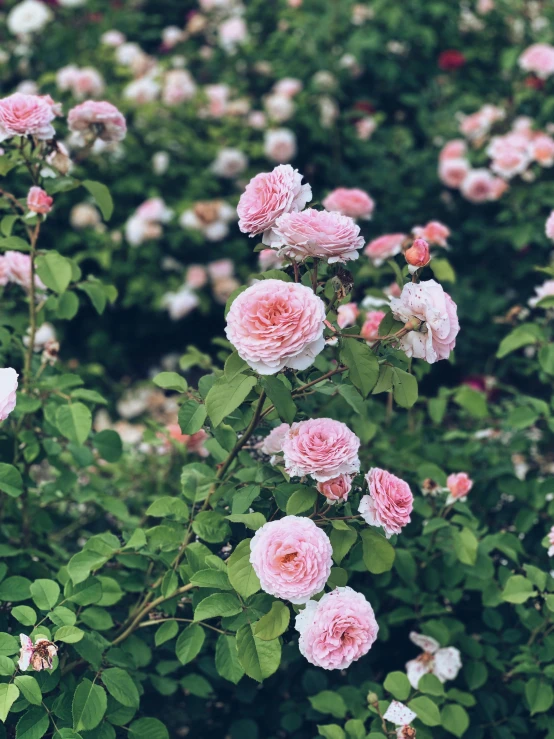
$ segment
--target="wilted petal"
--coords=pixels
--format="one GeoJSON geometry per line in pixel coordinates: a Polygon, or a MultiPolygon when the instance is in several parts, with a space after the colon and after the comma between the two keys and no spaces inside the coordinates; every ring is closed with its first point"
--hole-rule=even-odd
{"type": "Polygon", "coordinates": [[[419,634],[416,632],[411,632],[409,636],[410,640],[419,647],[426,652],[433,654],[439,649],[440,645],[438,641],[431,637],[426,635],[419,634]]]}
{"type": "Polygon", "coordinates": [[[409,661],[406,665],[406,671],[408,679],[413,688],[417,689],[420,678],[431,671],[432,667],[430,663],[425,663],[417,659],[409,661]]]}
{"type": "Polygon", "coordinates": [[[443,683],[447,680],[454,680],[462,666],[460,652],[456,647],[440,648],[435,655],[433,673],[443,683]]]}

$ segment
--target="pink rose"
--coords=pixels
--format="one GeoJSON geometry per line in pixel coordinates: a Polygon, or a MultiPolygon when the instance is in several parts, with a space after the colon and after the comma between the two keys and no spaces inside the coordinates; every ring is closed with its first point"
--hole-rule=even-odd
{"type": "Polygon", "coordinates": [[[266,436],[261,446],[261,450],[264,454],[271,455],[280,454],[282,451],[283,443],[290,430],[290,425],[286,423],[283,423],[271,430],[267,437],[266,436]]]}
{"type": "Polygon", "coordinates": [[[317,490],[326,497],[330,504],[334,504],[337,502],[346,502],[352,486],[352,479],[350,475],[341,474],[341,475],[326,481],[317,483],[317,490]]]}
{"type": "Polygon", "coordinates": [[[368,312],[360,332],[364,339],[369,343],[376,341],[379,337],[379,327],[381,322],[385,316],[385,312],[378,310],[368,312]]]}
{"type": "Polygon", "coordinates": [[[464,158],[467,152],[467,143],[462,139],[454,139],[446,143],[439,154],[439,161],[442,162],[449,159],[457,159],[464,158]]]}
{"type": "Polygon", "coordinates": [[[243,233],[247,233],[251,236],[263,234],[263,243],[268,245],[272,229],[277,219],[285,213],[301,211],[312,198],[312,192],[309,184],[301,185],[302,175],[289,165],[278,165],[271,173],[261,173],[255,176],[248,184],[238,203],[237,210],[239,218],[239,228],[243,233]]]}
{"type": "Polygon", "coordinates": [[[530,46],[520,55],[518,62],[521,69],[527,72],[531,72],[541,79],[546,79],[554,73],[554,47],[548,44],[538,43],[530,46]]]}
{"type": "Polygon", "coordinates": [[[371,526],[381,526],[384,530],[387,538],[394,534],[400,534],[403,527],[410,523],[410,514],[413,508],[413,496],[409,486],[405,481],[386,471],[378,468],[372,468],[365,477],[369,488],[369,494],[362,497],[358,510],[364,520],[371,526]]]}
{"type": "Polygon", "coordinates": [[[279,128],[266,131],[264,139],[264,154],[269,160],[281,163],[286,163],[295,157],[297,150],[296,136],[292,130],[285,128],[279,128]]]}
{"type": "Polygon", "coordinates": [[[297,261],[302,261],[310,257],[325,259],[329,264],[339,262],[343,263],[359,258],[358,250],[364,246],[364,238],[360,234],[360,229],[353,219],[335,212],[319,211],[311,208],[297,213],[287,213],[277,218],[270,241],[271,248],[278,248],[279,252],[297,261]]]}
{"type": "Polygon", "coordinates": [[[40,140],[48,140],[54,138],[55,131],[51,123],[56,114],[51,104],[43,97],[35,95],[27,95],[20,93],[15,93],[0,100],[0,142],[15,136],[33,136],[40,140]]]}
{"type": "Polygon", "coordinates": [[[298,283],[289,283],[269,278],[254,284],[238,295],[232,304],[227,316],[226,336],[241,357],[254,369],[261,374],[275,374],[286,367],[298,370],[305,369],[311,365],[314,359],[324,348],[323,334],[325,315],[325,306],[322,300],[313,293],[311,289],[298,283]]]}
{"type": "Polygon", "coordinates": [[[8,268],[5,256],[0,255],[0,286],[2,287],[6,286],[9,282],[9,275],[8,268]]]}
{"type": "Polygon", "coordinates": [[[425,266],[429,263],[430,259],[429,243],[423,238],[418,238],[413,242],[412,246],[407,249],[404,254],[406,260],[409,266],[410,274],[425,266]]]}
{"type": "Polygon", "coordinates": [[[234,273],[234,262],[230,259],[221,259],[212,262],[207,265],[208,274],[212,280],[218,280],[232,277],[234,273]]]}
{"type": "Polygon", "coordinates": [[[41,214],[47,214],[52,210],[53,198],[48,195],[42,188],[35,186],[30,188],[27,198],[27,206],[30,211],[41,214]]]}
{"type": "Polygon", "coordinates": [[[413,227],[413,235],[430,243],[429,244],[440,246],[446,248],[447,246],[447,240],[451,233],[449,228],[445,225],[438,221],[430,221],[423,227],[413,227]]]}
{"type": "Polygon", "coordinates": [[[184,285],[176,293],[167,293],[162,296],[162,305],[167,308],[171,319],[178,320],[185,317],[199,305],[199,300],[197,296],[188,286],[184,285]]]}
{"type": "Polygon", "coordinates": [[[237,46],[245,42],[248,37],[248,32],[246,24],[243,18],[237,16],[226,19],[219,27],[219,38],[221,47],[229,52],[234,52],[237,46]]]}
{"type": "Polygon", "coordinates": [[[192,289],[200,289],[207,283],[207,273],[205,268],[201,265],[190,265],[186,271],[185,280],[186,286],[192,289]]]}
{"type": "Polygon", "coordinates": [[[225,114],[228,102],[230,90],[228,85],[222,84],[206,85],[203,90],[208,99],[208,112],[211,117],[221,118],[225,114]]]}
{"type": "Polygon", "coordinates": [[[404,240],[408,237],[404,233],[394,233],[384,235],[375,239],[368,243],[364,250],[364,254],[374,261],[375,266],[379,266],[386,260],[400,253],[404,240]]]}
{"type": "Polygon", "coordinates": [[[44,669],[52,669],[53,665],[52,659],[57,655],[58,649],[55,644],[42,637],[37,638],[33,646],[32,640],[25,634],[20,634],[21,649],[18,664],[20,670],[25,671],[31,666],[36,671],[40,671],[44,669]]]}
{"type": "Polygon", "coordinates": [[[355,123],[356,130],[358,139],[364,141],[369,140],[375,131],[377,127],[377,122],[373,116],[364,116],[355,123]]]}
{"type": "Polygon", "coordinates": [[[481,109],[470,115],[461,115],[460,132],[472,141],[478,141],[488,134],[493,124],[505,117],[505,111],[497,106],[485,104],[481,109]]]}
{"type": "Polygon", "coordinates": [[[461,193],[465,198],[474,203],[481,203],[496,199],[495,194],[496,179],[487,169],[482,168],[470,170],[460,186],[461,193]]]}
{"type": "Polygon", "coordinates": [[[338,307],[337,314],[337,323],[340,328],[345,328],[355,325],[359,312],[357,304],[353,302],[345,304],[338,307]]]}
{"type": "Polygon", "coordinates": [[[529,143],[525,137],[517,133],[499,137],[494,137],[487,149],[487,154],[492,157],[491,166],[491,170],[496,174],[506,179],[510,179],[526,170],[531,161],[531,154],[529,148],[529,143]]]}
{"type": "Polygon", "coordinates": [[[447,186],[453,188],[459,188],[471,169],[469,161],[464,158],[448,158],[439,162],[438,175],[440,180],[447,186]]]}
{"type": "Polygon", "coordinates": [[[282,260],[274,249],[268,248],[259,252],[258,257],[258,263],[261,271],[265,271],[271,269],[279,269],[283,267],[284,261],[282,260]]]}
{"type": "Polygon", "coordinates": [[[368,220],[371,218],[375,205],[373,199],[363,190],[356,188],[338,188],[333,191],[323,200],[322,204],[325,209],[329,211],[336,211],[351,218],[368,220]]]}
{"type": "Polygon", "coordinates": [[[283,95],[287,97],[293,97],[299,93],[303,89],[303,84],[301,80],[294,78],[284,78],[275,83],[273,90],[274,94],[283,95]]]}
{"type": "Polygon", "coordinates": [[[405,285],[399,298],[391,299],[391,309],[396,319],[406,323],[415,318],[422,321],[421,330],[412,330],[399,340],[400,348],[410,357],[425,359],[429,364],[447,358],[455,347],[456,337],[460,329],[457,314],[457,306],[451,298],[434,279],[417,283],[409,283],[405,285]]]}
{"type": "Polygon", "coordinates": [[[190,100],[195,96],[197,88],[193,78],[187,70],[181,69],[174,69],[167,72],[165,76],[162,97],[163,101],[168,105],[177,105],[190,100]]]}
{"type": "Polygon", "coordinates": [[[367,653],[377,638],[379,628],[372,607],[363,595],[348,587],[337,587],[318,601],[308,601],[305,608],[296,616],[295,627],[300,634],[299,645],[300,652],[311,664],[324,669],[345,669],[367,653]]]}
{"type": "Polygon", "coordinates": [[[144,221],[166,223],[171,219],[173,212],[166,205],[163,199],[159,197],[153,197],[145,201],[137,208],[136,215],[144,221]]]}
{"type": "Polygon", "coordinates": [[[535,288],[536,296],[532,297],[528,302],[530,307],[537,307],[538,303],[544,298],[554,296],[554,280],[547,280],[540,286],[535,288]]]}
{"type": "Polygon", "coordinates": [[[262,589],[269,594],[296,604],[306,603],[310,598],[323,590],[329,577],[332,564],[332,548],[328,536],[309,518],[293,516],[286,516],[279,520],[266,523],[257,531],[251,541],[250,561],[260,581],[262,589]]]}
{"type": "MultiPolygon", "coordinates": [[[[31,260],[30,255],[15,251],[7,251],[4,255],[4,263],[10,282],[20,285],[25,289],[29,291],[31,284],[31,260]]],[[[35,273],[35,287],[42,290],[46,290],[46,286],[35,273]]]]}
{"type": "Polygon", "coordinates": [[[307,420],[292,424],[290,431],[283,444],[283,451],[285,462],[285,468],[290,476],[302,477],[309,474],[319,482],[324,482],[343,474],[356,474],[361,466],[358,456],[360,440],[344,423],[328,418],[320,418],[307,420]]]}
{"type": "Polygon", "coordinates": [[[547,220],[545,226],[545,232],[547,237],[554,240],[554,210],[553,210],[547,220]]]}
{"type": "Polygon", "coordinates": [[[0,421],[4,421],[14,409],[16,405],[16,392],[18,385],[18,375],[13,368],[2,368],[0,371],[0,421]]]}
{"type": "Polygon", "coordinates": [[[68,114],[68,124],[71,131],[96,137],[106,142],[118,142],[124,139],[126,135],[126,123],[125,118],[114,105],[105,101],[96,101],[88,100],[71,109],[68,114]]]}
{"type": "Polygon", "coordinates": [[[450,493],[447,502],[448,503],[454,502],[456,500],[465,500],[473,485],[473,482],[466,473],[462,472],[449,475],[447,479],[447,486],[450,493]]]}
{"type": "Polygon", "coordinates": [[[534,160],[542,167],[551,167],[554,163],[554,140],[552,137],[545,134],[540,134],[532,140],[530,147],[530,153],[534,160]]]}

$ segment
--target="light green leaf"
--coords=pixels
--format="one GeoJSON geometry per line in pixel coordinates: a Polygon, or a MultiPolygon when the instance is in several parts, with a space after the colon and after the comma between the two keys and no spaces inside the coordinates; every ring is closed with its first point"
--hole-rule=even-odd
{"type": "Polygon", "coordinates": [[[276,672],[279,666],[281,659],[281,646],[278,639],[270,641],[265,641],[255,636],[251,624],[246,624],[241,627],[237,633],[237,648],[239,660],[247,675],[258,682],[262,681],[276,672]]]}
{"type": "Polygon", "coordinates": [[[464,528],[460,531],[454,531],[454,549],[458,560],[464,564],[472,566],[475,565],[477,557],[478,541],[472,531],[468,528],[464,528]]]}
{"type": "Polygon", "coordinates": [[[5,722],[12,705],[17,699],[20,693],[19,689],[14,684],[0,683],[0,721],[5,722]]]}
{"type": "Polygon", "coordinates": [[[156,718],[142,718],[130,724],[129,731],[129,739],[169,739],[169,734],[164,724],[156,718]]]}
{"type": "Polygon", "coordinates": [[[207,416],[206,405],[200,404],[193,400],[188,400],[179,408],[178,417],[178,422],[183,434],[193,434],[198,432],[203,426],[207,416]]]}
{"type": "Polygon", "coordinates": [[[85,180],[81,183],[93,197],[101,211],[103,217],[107,222],[111,218],[113,211],[113,201],[108,187],[102,183],[90,180],[85,180]]]}
{"type": "Polygon", "coordinates": [[[228,574],[230,583],[239,594],[244,598],[248,598],[260,589],[260,582],[250,562],[250,539],[245,539],[239,543],[227,561],[228,574]]]}
{"type": "Polygon", "coordinates": [[[194,611],[194,621],[201,621],[218,617],[226,617],[236,615],[242,611],[242,606],[236,595],[229,593],[216,593],[208,596],[199,602],[194,611]]]}
{"type": "Polygon", "coordinates": [[[180,634],[175,647],[176,656],[180,663],[184,665],[190,662],[199,654],[205,639],[205,631],[199,624],[191,624],[180,634]]]}
{"type": "Polygon", "coordinates": [[[280,601],[274,601],[269,612],[253,625],[252,629],[255,636],[265,641],[270,641],[278,637],[286,631],[288,627],[290,619],[290,612],[288,607],[280,601]]]}
{"type": "Polygon", "coordinates": [[[343,339],[341,344],[340,357],[341,362],[349,368],[349,378],[352,383],[359,391],[364,398],[367,397],[376,384],[379,376],[379,364],[377,358],[370,348],[365,342],[354,339],[343,339]]]}
{"type": "Polygon", "coordinates": [[[165,371],[157,374],[153,379],[154,384],[163,389],[172,390],[182,393],[186,392],[188,385],[186,381],[182,376],[175,372],[169,372],[165,371]]]}
{"type": "Polygon", "coordinates": [[[104,670],[101,675],[102,682],[112,697],[123,705],[132,708],[138,708],[140,701],[138,690],[135,684],[126,671],[120,668],[115,667],[104,670]]]}
{"type": "Polygon", "coordinates": [[[107,709],[107,699],[105,691],[101,686],[94,684],[89,680],[85,678],[80,683],[74,693],[72,705],[73,727],[76,731],[86,730],[90,730],[96,727],[102,719],[107,709]]]}
{"type": "Polygon", "coordinates": [[[309,696],[308,698],[312,707],[313,708],[321,713],[328,713],[337,718],[345,718],[347,711],[347,707],[342,697],[339,693],[329,690],[324,690],[313,696],[309,696]]]}
{"type": "Polygon", "coordinates": [[[408,707],[417,714],[418,718],[427,726],[439,726],[441,722],[438,706],[429,698],[425,696],[421,696],[413,699],[408,703],[408,707]]]}
{"type": "Polygon", "coordinates": [[[291,495],[286,504],[286,511],[287,515],[297,515],[313,508],[318,496],[317,490],[314,488],[302,487],[291,495]]]}
{"type": "Polygon", "coordinates": [[[266,523],[265,515],[257,512],[253,513],[241,514],[232,514],[226,517],[227,520],[236,523],[242,523],[250,529],[255,531],[266,523]]]}
{"type": "Polygon", "coordinates": [[[501,595],[502,599],[505,601],[516,604],[521,604],[528,600],[530,597],[534,597],[536,593],[532,582],[522,575],[514,575],[509,578],[506,583],[501,595]]]}
{"type": "Polygon", "coordinates": [[[237,647],[236,637],[222,634],[218,638],[216,645],[215,658],[215,664],[217,672],[225,679],[236,685],[245,673],[243,668],[239,661],[237,647]]]}
{"type": "Polygon", "coordinates": [[[230,380],[224,377],[219,379],[210,389],[206,398],[206,404],[207,412],[214,426],[218,426],[223,420],[244,402],[246,398],[255,386],[257,381],[255,377],[238,374],[230,380]]]}
{"type": "Polygon", "coordinates": [[[82,445],[88,436],[92,426],[92,416],[89,408],[82,403],[78,402],[71,405],[60,406],[56,414],[56,424],[62,434],[70,441],[79,445],[82,445]]]}
{"type": "Polygon", "coordinates": [[[470,721],[467,712],[462,706],[451,704],[446,704],[441,711],[441,724],[444,729],[457,737],[462,737],[466,730],[468,729],[470,721]]]}
{"type": "Polygon", "coordinates": [[[278,377],[269,375],[262,378],[262,386],[273,404],[281,420],[289,424],[293,424],[297,409],[292,397],[291,392],[283,382],[278,377]]]}
{"type": "Polygon", "coordinates": [[[362,540],[363,554],[363,560],[368,571],[374,574],[380,574],[388,571],[392,568],[395,557],[395,553],[394,549],[388,540],[372,528],[367,528],[360,531],[360,536],[362,540]]]}
{"type": "Polygon", "coordinates": [[[60,595],[60,587],[55,581],[47,579],[38,579],[31,584],[30,591],[32,598],[38,608],[46,611],[51,610],[56,604],[60,595]]]}
{"type": "Polygon", "coordinates": [[[43,706],[30,708],[18,721],[16,729],[16,739],[41,739],[48,730],[50,723],[49,716],[43,706]]]}
{"type": "Polygon", "coordinates": [[[411,686],[406,675],[402,672],[396,671],[388,674],[384,682],[384,688],[394,696],[398,701],[404,701],[409,697],[411,690],[411,686]]]}
{"type": "Polygon", "coordinates": [[[71,261],[55,251],[50,251],[45,254],[41,255],[36,258],[36,272],[44,284],[52,290],[58,293],[62,293],[66,290],[70,283],[72,278],[72,268],[71,261]]]}
{"type": "Polygon", "coordinates": [[[29,675],[20,675],[15,677],[14,681],[27,701],[34,705],[42,705],[42,693],[39,685],[36,679],[29,675]]]}
{"type": "Polygon", "coordinates": [[[525,695],[532,715],[548,711],[551,707],[554,701],[554,693],[552,688],[548,683],[544,682],[539,678],[532,678],[525,686],[525,695]]]}
{"type": "Polygon", "coordinates": [[[407,408],[411,408],[417,400],[418,396],[418,385],[416,377],[394,366],[392,374],[393,398],[400,407],[407,408]]]}
{"type": "Polygon", "coordinates": [[[19,497],[23,492],[23,483],[21,475],[18,469],[13,465],[4,463],[0,463],[0,490],[12,497],[19,497]]]}
{"type": "Polygon", "coordinates": [[[66,643],[73,644],[79,642],[84,637],[84,632],[79,628],[75,626],[69,625],[61,626],[55,633],[55,641],[61,641],[66,643]]]}

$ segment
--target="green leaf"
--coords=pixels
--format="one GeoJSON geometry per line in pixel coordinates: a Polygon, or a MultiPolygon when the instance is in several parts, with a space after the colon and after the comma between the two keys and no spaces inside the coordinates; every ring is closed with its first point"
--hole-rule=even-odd
{"type": "Polygon", "coordinates": [[[175,650],[177,658],[183,666],[193,660],[199,653],[205,640],[205,631],[199,624],[190,624],[180,635],[176,643],[175,650]]]}
{"type": "Polygon", "coordinates": [[[111,429],[105,429],[95,434],[92,439],[92,444],[98,451],[101,458],[111,463],[113,463],[119,460],[123,451],[123,447],[121,438],[117,432],[111,429]]]}
{"type": "Polygon", "coordinates": [[[317,725],[318,731],[318,735],[323,737],[326,739],[346,739],[346,734],[340,726],[336,724],[330,724],[326,725],[317,725]]]}
{"type": "Polygon", "coordinates": [[[431,261],[429,265],[437,281],[442,282],[456,282],[456,275],[454,270],[449,261],[445,259],[435,257],[431,261]]]}
{"type": "Polygon", "coordinates": [[[36,272],[44,284],[49,288],[58,293],[64,293],[71,281],[72,277],[72,265],[70,260],[64,257],[55,251],[50,251],[45,254],[41,255],[36,258],[36,272]]]}
{"type": "Polygon", "coordinates": [[[411,408],[417,400],[418,396],[418,385],[416,377],[404,371],[394,367],[392,371],[392,375],[393,397],[397,404],[404,408],[411,408]]]}
{"type": "Polygon", "coordinates": [[[214,426],[218,426],[222,421],[243,403],[258,381],[255,377],[239,374],[230,380],[224,377],[219,379],[210,389],[206,398],[206,404],[207,412],[214,426]]]}
{"type": "Polygon", "coordinates": [[[31,626],[35,624],[37,620],[37,615],[33,608],[26,606],[17,606],[12,609],[11,614],[14,618],[24,625],[27,626],[31,626]]]}
{"type": "Polygon", "coordinates": [[[379,376],[379,364],[375,355],[366,343],[355,339],[343,339],[341,344],[340,357],[341,362],[349,368],[349,378],[352,383],[359,391],[364,398],[367,397],[376,384],[379,376]]]}
{"type": "Polygon", "coordinates": [[[160,646],[170,640],[174,638],[177,634],[179,629],[177,621],[173,621],[169,620],[162,623],[156,631],[155,636],[155,645],[160,646]]]}
{"type": "Polygon", "coordinates": [[[37,681],[34,677],[27,675],[21,675],[15,677],[14,681],[17,686],[27,701],[34,705],[42,705],[42,693],[39,685],[37,681]]]}
{"type": "Polygon", "coordinates": [[[394,549],[388,540],[376,531],[370,528],[367,528],[360,531],[360,536],[362,540],[363,554],[363,560],[368,571],[374,574],[380,574],[388,571],[392,568],[395,557],[395,553],[394,549]]]}
{"type": "Polygon", "coordinates": [[[5,722],[12,705],[17,699],[20,693],[19,689],[14,684],[0,683],[0,721],[5,722]]]}
{"type": "Polygon", "coordinates": [[[261,490],[259,485],[246,485],[246,486],[235,491],[232,498],[232,514],[243,514],[248,510],[253,502],[259,495],[261,490]]]}
{"type": "Polygon", "coordinates": [[[215,511],[202,511],[193,519],[192,528],[195,534],[200,538],[210,543],[217,543],[225,541],[230,535],[230,527],[224,516],[215,511]]]}
{"type": "Polygon", "coordinates": [[[55,641],[61,641],[66,643],[73,644],[79,642],[84,637],[84,632],[79,628],[75,626],[71,625],[65,625],[67,626],[62,626],[56,631],[55,636],[55,641]]]}
{"type": "Polygon", "coordinates": [[[446,704],[441,712],[441,724],[444,729],[457,737],[462,737],[465,732],[468,728],[470,723],[469,717],[466,711],[462,706],[451,704],[446,704]]]}
{"type": "Polygon", "coordinates": [[[232,354],[231,353],[225,362],[224,371],[225,376],[229,379],[231,379],[238,374],[245,371],[249,370],[249,365],[239,356],[237,351],[235,350],[232,354]]]}
{"type": "Polygon", "coordinates": [[[525,686],[525,696],[529,706],[532,715],[548,711],[551,707],[554,701],[554,693],[552,687],[538,678],[532,678],[525,686]]]}
{"type": "Polygon", "coordinates": [[[168,496],[155,499],[146,510],[146,515],[148,516],[161,518],[172,517],[178,520],[184,521],[188,520],[190,513],[187,505],[181,498],[168,496]]]}
{"type": "Polygon", "coordinates": [[[219,617],[226,617],[236,615],[242,611],[242,607],[238,598],[233,593],[216,593],[208,596],[198,603],[194,612],[194,620],[199,621],[219,617]]]}
{"type": "Polygon", "coordinates": [[[281,659],[281,646],[278,639],[270,641],[265,641],[255,636],[251,624],[246,624],[241,627],[237,633],[237,648],[239,661],[247,675],[258,682],[262,682],[265,679],[275,673],[279,666],[281,659]]]}
{"type": "Polygon", "coordinates": [[[236,685],[245,673],[243,668],[239,661],[237,647],[236,637],[222,634],[218,638],[216,645],[215,656],[215,664],[217,672],[225,679],[236,685]]]}
{"type": "Polygon", "coordinates": [[[85,180],[81,183],[93,197],[101,211],[103,217],[107,222],[111,218],[113,211],[113,201],[108,187],[102,183],[90,180],[85,180]]]}
{"type": "Polygon", "coordinates": [[[502,599],[505,601],[516,604],[521,604],[528,600],[530,597],[534,597],[536,593],[532,582],[522,575],[513,575],[507,581],[501,595],[502,599]]]}
{"type": "Polygon", "coordinates": [[[313,696],[309,696],[308,698],[312,707],[313,708],[321,713],[328,713],[337,718],[345,718],[347,711],[347,707],[342,697],[339,693],[329,690],[324,690],[313,696]]]}
{"type": "Polygon", "coordinates": [[[357,531],[343,522],[333,522],[333,529],[330,534],[330,539],[333,551],[333,560],[338,564],[340,564],[342,560],[350,550],[354,544],[357,538],[357,531]],[[344,525],[344,527],[339,528],[334,525],[339,523],[344,525]]]}
{"type": "Polygon", "coordinates": [[[88,407],[78,402],[71,405],[60,406],[56,414],[56,424],[62,434],[70,441],[81,446],[88,436],[92,426],[92,416],[88,407]]]}
{"type": "Polygon", "coordinates": [[[409,697],[411,690],[411,686],[406,675],[400,671],[396,671],[388,674],[383,684],[384,688],[400,701],[404,701],[409,697]]]}
{"type": "Polygon", "coordinates": [[[89,277],[86,281],[76,286],[88,296],[93,306],[99,315],[103,315],[107,302],[107,297],[106,286],[98,280],[89,277]]]}
{"type": "Polygon", "coordinates": [[[418,718],[427,726],[440,726],[441,720],[439,710],[436,704],[431,699],[423,696],[412,699],[408,704],[408,707],[417,714],[418,718]]]}
{"type": "Polygon", "coordinates": [[[243,523],[247,527],[255,531],[266,523],[266,519],[264,515],[260,513],[254,512],[253,513],[241,514],[233,514],[225,517],[226,519],[234,523],[243,523]]]}
{"type": "Polygon", "coordinates": [[[107,709],[107,699],[105,691],[101,686],[94,684],[89,680],[85,678],[80,683],[74,693],[72,705],[73,727],[76,731],[86,730],[90,730],[96,727],[102,719],[107,709]]]}
{"type": "Polygon", "coordinates": [[[23,483],[21,475],[18,469],[13,465],[4,463],[0,463],[0,490],[12,497],[19,497],[23,492],[23,483]]]}
{"type": "Polygon", "coordinates": [[[13,576],[7,578],[0,583],[0,601],[8,601],[15,602],[25,600],[30,597],[30,591],[31,581],[24,577],[20,576],[13,576]]]}
{"type": "Polygon", "coordinates": [[[464,528],[460,531],[454,531],[454,549],[458,560],[464,564],[472,566],[476,563],[477,557],[478,541],[472,531],[468,528],[464,528]]]}
{"type": "Polygon", "coordinates": [[[253,632],[255,636],[265,641],[269,641],[278,637],[286,631],[288,627],[290,619],[290,612],[288,607],[283,603],[279,601],[274,601],[269,612],[253,625],[253,632]]]}
{"type": "Polygon", "coordinates": [[[124,706],[132,708],[138,708],[140,701],[138,690],[134,682],[125,670],[115,667],[104,670],[101,675],[102,681],[104,685],[112,697],[124,706]]]}
{"type": "Polygon", "coordinates": [[[10,656],[16,654],[19,650],[19,642],[13,635],[3,632],[0,635],[0,655],[6,656],[10,656]]]}
{"type": "Polygon", "coordinates": [[[527,345],[537,343],[541,338],[541,331],[539,327],[531,323],[527,323],[519,326],[509,333],[501,342],[498,350],[496,356],[500,359],[512,352],[527,345]]]}
{"type": "Polygon", "coordinates": [[[250,562],[250,539],[245,539],[239,543],[227,561],[227,569],[230,583],[241,597],[248,598],[260,589],[260,582],[250,562]]]}
{"type": "Polygon", "coordinates": [[[6,676],[11,677],[15,671],[16,666],[13,660],[6,656],[0,654],[0,676],[6,676]]]}
{"type": "Polygon", "coordinates": [[[186,381],[182,376],[175,372],[160,372],[153,379],[154,384],[163,389],[176,391],[182,393],[186,392],[188,385],[186,381]]]}
{"type": "Polygon", "coordinates": [[[554,375],[554,344],[549,344],[542,347],[539,353],[539,362],[543,371],[550,375],[554,375]]]}
{"type": "Polygon", "coordinates": [[[304,487],[294,492],[287,501],[286,510],[287,515],[297,515],[313,508],[318,496],[317,490],[313,488],[304,487]]]}
{"type": "Polygon", "coordinates": [[[275,376],[264,376],[262,379],[262,386],[273,404],[281,420],[289,424],[293,424],[297,409],[292,397],[291,392],[281,380],[275,376]]]}
{"type": "Polygon", "coordinates": [[[230,590],[232,589],[226,572],[224,571],[213,569],[203,569],[194,573],[191,577],[191,583],[196,586],[201,587],[223,590],[230,590]]]}
{"type": "Polygon", "coordinates": [[[31,584],[30,589],[31,596],[37,607],[41,610],[51,610],[56,604],[60,595],[60,587],[55,581],[47,579],[38,579],[31,584]]]}
{"type": "Polygon", "coordinates": [[[169,734],[164,724],[156,718],[142,718],[130,724],[129,731],[129,739],[169,739],[169,734]]]}
{"type": "Polygon", "coordinates": [[[421,692],[435,696],[444,696],[444,686],[436,676],[429,672],[421,677],[417,685],[417,689],[421,692]]]}
{"type": "Polygon", "coordinates": [[[41,706],[32,708],[25,713],[18,721],[16,729],[16,739],[41,739],[48,730],[50,723],[49,717],[45,709],[41,706]]]}
{"type": "Polygon", "coordinates": [[[198,432],[203,426],[207,416],[206,405],[200,404],[193,400],[188,400],[179,408],[178,417],[178,422],[183,434],[187,434],[191,435],[198,432]]]}

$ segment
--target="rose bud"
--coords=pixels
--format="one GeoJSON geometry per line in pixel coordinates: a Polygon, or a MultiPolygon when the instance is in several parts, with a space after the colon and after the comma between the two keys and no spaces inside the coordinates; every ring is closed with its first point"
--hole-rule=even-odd
{"type": "Polygon", "coordinates": [[[407,262],[410,267],[410,272],[412,273],[428,264],[430,259],[429,245],[427,241],[421,238],[417,238],[413,243],[405,252],[405,257],[407,262]]]}

